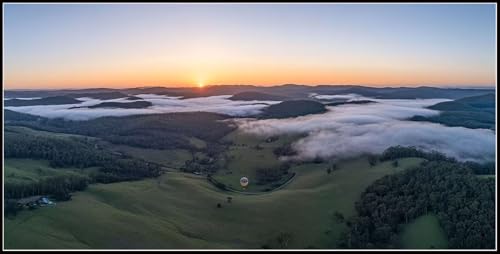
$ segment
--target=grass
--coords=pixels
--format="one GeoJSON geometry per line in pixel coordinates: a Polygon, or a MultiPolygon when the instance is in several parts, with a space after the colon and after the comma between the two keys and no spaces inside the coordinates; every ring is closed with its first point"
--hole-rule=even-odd
{"type": "Polygon", "coordinates": [[[412,249],[428,249],[432,248],[441,249],[446,249],[448,246],[448,242],[445,234],[443,230],[440,226],[437,217],[432,214],[421,216],[404,227],[401,237],[401,243],[403,248],[412,249]]]}
{"type": "Polygon", "coordinates": [[[285,175],[277,182],[261,185],[256,185],[254,181],[256,179],[255,174],[256,169],[261,168],[277,168],[283,163],[274,155],[273,150],[278,147],[296,140],[297,136],[280,136],[279,139],[273,142],[266,142],[267,137],[257,137],[237,131],[234,131],[224,138],[225,141],[230,141],[233,143],[226,152],[225,156],[227,160],[226,166],[219,170],[213,176],[213,178],[231,188],[239,191],[258,192],[267,189],[273,189],[273,185],[279,185],[287,181],[291,176],[291,174],[285,175]],[[239,182],[242,176],[249,178],[249,184],[245,190],[242,189],[239,182]]]}
{"type": "Polygon", "coordinates": [[[182,149],[167,149],[163,150],[157,149],[149,149],[124,145],[111,144],[110,142],[101,141],[100,144],[105,146],[110,149],[110,150],[129,155],[133,157],[156,163],[163,165],[167,167],[178,169],[182,166],[184,166],[185,161],[192,159],[192,155],[188,150],[182,149]]]}
{"type": "Polygon", "coordinates": [[[217,189],[203,177],[177,172],[169,172],[156,179],[108,184],[91,185],[86,191],[74,193],[72,201],[59,203],[54,207],[46,207],[31,211],[24,211],[14,218],[5,220],[5,248],[150,248],[261,248],[264,244],[274,248],[278,247],[276,238],[280,232],[289,232],[293,236],[289,248],[335,248],[335,244],[341,232],[346,226],[333,220],[333,212],[340,211],[346,218],[354,214],[354,203],[365,188],[378,178],[418,164],[423,160],[415,158],[399,159],[399,168],[394,168],[389,161],[370,167],[365,157],[338,163],[338,169],[330,174],[326,174],[326,164],[305,164],[291,168],[297,175],[292,182],[276,192],[254,195],[244,195],[224,192],[217,189]],[[233,197],[232,202],[227,204],[227,196],[233,197]],[[222,204],[222,208],[217,208],[216,203],[222,204]]]}
{"type": "Polygon", "coordinates": [[[49,166],[49,162],[46,160],[22,159],[10,159],[5,159],[4,166],[5,179],[5,183],[25,183],[36,182],[45,178],[49,177],[65,175],[86,175],[93,170],[97,170],[97,168],[88,168],[84,169],[72,168],[54,168],[49,166]]]}
{"type": "Polygon", "coordinates": [[[497,177],[493,174],[489,174],[487,175],[477,175],[477,177],[486,179],[491,178],[495,179],[493,178],[497,177]]]}
{"type": "Polygon", "coordinates": [[[189,137],[189,140],[190,144],[199,149],[203,149],[206,148],[207,145],[205,141],[202,140],[194,137],[189,137]]]}

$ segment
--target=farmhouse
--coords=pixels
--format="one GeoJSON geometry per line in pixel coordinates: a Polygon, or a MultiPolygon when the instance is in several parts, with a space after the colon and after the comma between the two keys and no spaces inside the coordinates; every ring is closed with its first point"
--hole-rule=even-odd
{"type": "Polygon", "coordinates": [[[29,207],[42,206],[46,205],[50,205],[54,204],[54,203],[44,196],[32,196],[30,197],[24,198],[17,200],[17,205],[21,207],[27,206],[29,207]]]}

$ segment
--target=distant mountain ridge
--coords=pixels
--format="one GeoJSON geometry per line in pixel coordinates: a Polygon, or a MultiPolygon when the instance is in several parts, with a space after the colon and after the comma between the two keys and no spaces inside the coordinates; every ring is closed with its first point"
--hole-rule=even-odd
{"type": "Polygon", "coordinates": [[[75,104],[83,102],[67,96],[50,96],[52,97],[47,97],[38,99],[28,100],[12,99],[4,101],[4,105],[7,106],[17,107],[20,106],[25,106],[46,105],[54,105],[75,104]]]}
{"type": "Polygon", "coordinates": [[[222,95],[235,95],[239,93],[248,92],[270,94],[296,99],[307,99],[311,93],[330,95],[355,93],[367,97],[371,97],[381,99],[410,99],[441,98],[456,99],[490,93],[495,93],[495,89],[447,88],[441,88],[424,86],[418,87],[376,87],[345,85],[325,85],[313,86],[286,84],[287,85],[273,86],[233,85],[227,85],[211,86],[202,88],[192,87],[177,88],[163,87],[150,87],[118,89],[104,88],[72,90],[39,90],[21,91],[5,90],[5,97],[43,97],[63,95],[67,95],[72,97],[81,96],[77,94],[102,93],[122,93],[127,96],[142,94],[156,94],[174,96],[180,96],[184,98],[189,98],[222,95]]]}
{"type": "Polygon", "coordinates": [[[274,101],[282,101],[288,99],[288,97],[271,94],[257,92],[249,91],[247,92],[241,92],[236,94],[229,98],[231,100],[254,101],[253,100],[274,101]]]}

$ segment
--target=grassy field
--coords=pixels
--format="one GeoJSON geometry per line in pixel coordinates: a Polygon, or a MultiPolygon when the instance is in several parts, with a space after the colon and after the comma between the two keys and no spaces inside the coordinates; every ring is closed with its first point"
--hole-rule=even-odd
{"type": "Polygon", "coordinates": [[[431,214],[419,217],[409,224],[405,226],[401,236],[401,243],[403,248],[412,249],[428,249],[432,248],[441,249],[446,249],[448,245],[447,239],[443,230],[440,226],[437,217],[431,214]]]}
{"type": "Polygon", "coordinates": [[[333,220],[333,212],[338,211],[348,217],[354,214],[354,204],[363,190],[375,180],[385,175],[419,164],[421,159],[412,158],[400,159],[400,167],[394,168],[389,161],[370,167],[365,157],[354,160],[339,162],[339,169],[330,174],[326,174],[326,164],[308,164],[292,167],[291,171],[297,174],[293,181],[282,189],[275,192],[258,195],[245,195],[223,192],[217,189],[203,177],[177,172],[169,172],[156,179],[150,179],[142,181],[92,185],[86,191],[74,193],[72,201],[59,203],[54,207],[46,207],[31,211],[22,211],[15,219],[5,219],[5,248],[181,248],[260,248],[264,245],[274,248],[280,247],[276,239],[280,232],[289,232],[292,237],[288,248],[333,248],[340,233],[346,226],[333,220]],[[228,195],[233,198],[231,203],[227,203],[228,195]],[[217,203],[223,204],[221,208],[217,208],[217,203]]]}
{"type": "Polygon", "coordinates": [[[284,176],[281,180],[271,184],[255,185],[255,171],[259,168],[277,168],[283,163],[274,155],[273,150],[278,147],[296,140],[297,136],[281,136],[276,141],[270,142],[266,142],[266,137],[257,137],[236,131],[227,135],[224,139],[233,143],[226,152],[225,156],[227,159],[226,167],[219,170],[213,177],[216,180],[231,188],[240,191],[257,192],[275,188],[271,185],[279,185],[290,178],[291,174],[284,176]],[[242,176],[249,178],[249,184],[245,190],[242,189],[239,182],[242,176]]]}
{"type": "Polygon", "coordinates": [[[72,168],[54,168],[49,166],[49,162],[46,160],[22,159],[12,159],[8,158],[10,159],[5,159],[4,163],[5,183],[18,183],[25,182],[23,183],[35,182],[39,180],[43,180],[44,178],[49,177],[64,175],[87,175],[93,170],[97,170],[97,168],[88,168],[84,169],[72,168]]]}
{"type": "Polygon", "coordinates": [[[100,144],[113,151],[125,154],[148,161],[160,164],[169,167],[173,168],[178,169],[183,166],[185,161],[192,159],[192,155],[188,150],[182,149],[167,149],[163,150],[157,149],[149,149],[124,145],[111,144],[110,142],[100,141],[100,144]]]}
{"type": "Polygon", "coordinates": [[[486,179],[490,178],[494,178],[497,177],[493,174],[489,174],[491,175],[476,175],[480,178],[482,178],[486,179]]]}

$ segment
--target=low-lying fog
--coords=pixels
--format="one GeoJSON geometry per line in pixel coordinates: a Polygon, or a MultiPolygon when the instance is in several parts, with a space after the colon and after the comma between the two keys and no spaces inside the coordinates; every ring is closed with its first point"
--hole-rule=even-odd
{"type": "MultiPolygon", "coordinates": [[[[369,100],[377,102],[368,104],[347,104],[328,108],[328,113],[304,116],[295,118],[258,120],[254,118],[242,118],[234,120],[242,131],[262,136],[266,136],[293,133],[305,133],[309,134],[292,145],[299,152],[295,159],[309,159],[317,157],[327,157],[342,158],[353,157],[366,153],[380,153],[388,147],[396,145],[413,146],[429,151],[436,150],[461,160],[486,161],[495,160],[495,132],[487,129],[471,129],[460,127],[449,127],[434,123],[409,121],[404,120],[416,115],[430,116],[439,114],[439,111],[424,108],[449,99],[387,100],[368,98],[353,94],[341,95],[320,95],[314,94],[310,96],[324,100],[369,100]]],[[[184,99],[161,95],[144,94],[136,96],[152,103],[152,107],[141,109],[96,108],[69,108],[94,105],[104,102],[131,102],[124,98],[109,100],[102,100],[87,98],[77,98],[84,102],[77,104],[37,106],[5,107],[15,111],[52,118],[61,117],[73,120],[86,120],[103,116],[118,116],[174,112],[189,112],[198,111],[213,112],[244,117],[250,117],[259,113],[264,108],[280,101],[233,101],[228,99],[232,95],[226,95],[184,99]]]]}
{"type": "Polygon", "coordinates": [[[271,104],[279,103],[281,101],[235,101],[227,99],[232,95],[227,95],[204,97],[184,99],[162,95],[149,94],[134,95],[152,103],[151,107],[139,109],[105,108],[84,108],[106,102],[130,102],[135,101],[124,98],[105,100],[88,98],[76,98],[84,102],[76,104],[54,105],[20,106],[22,107],[6,107],[4,108],[23,113],[26,113],[51,118],[58,118],[60,117],[71,120],[87,120],[104,116],[121,116],[143,114],[168,113],[175,112],[194,112],[201,111],[219,113],[235,116],[248,116],[260,113],[260,110],[271,104]],[[72,108],[74,107],[85,107],[83,108],[72,108]]]}

